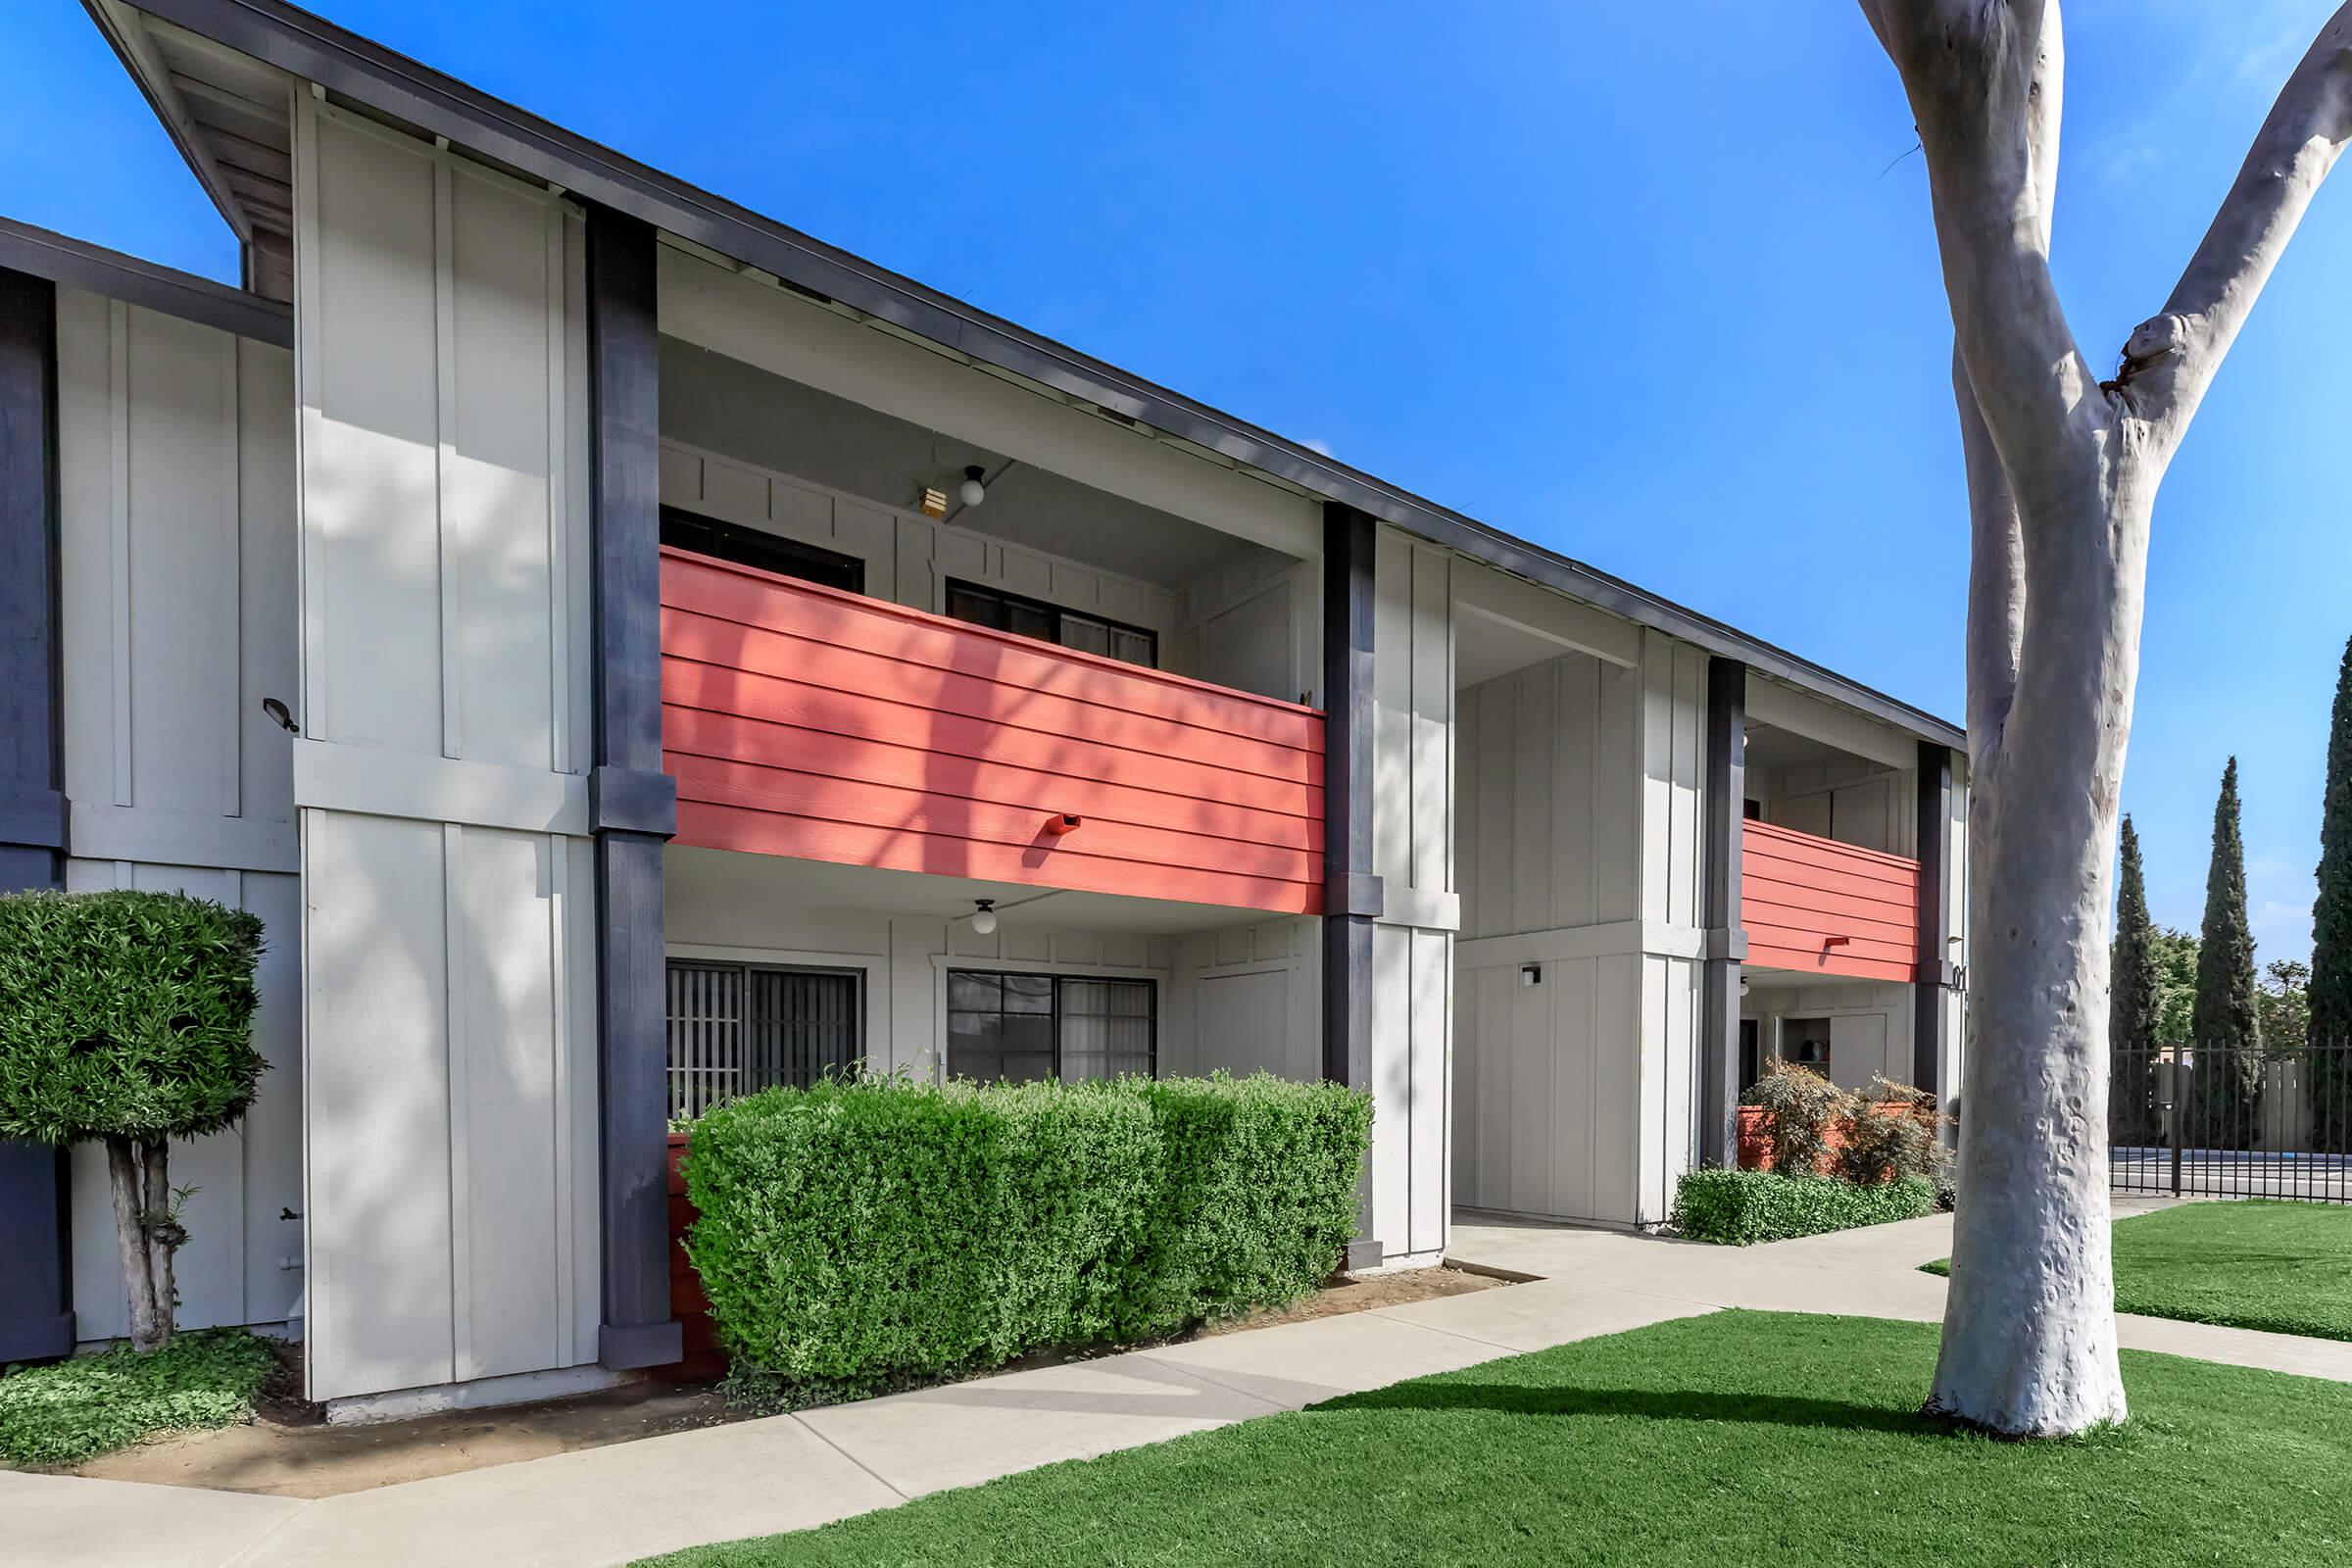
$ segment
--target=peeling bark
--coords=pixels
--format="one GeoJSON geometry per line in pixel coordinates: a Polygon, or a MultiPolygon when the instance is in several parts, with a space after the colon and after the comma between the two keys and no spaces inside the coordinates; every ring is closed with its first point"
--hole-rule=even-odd
{"type": "Polygon", "coordinates": [[[147,1352],[160,1347],[150,1250],[143,1221],[145,1193],[140,1160],[129,1138],[110,1135],[105,1140],[109,1168],[112,1204],[126,1292],[129,1335],[134,1349],[147,1352]]]}
{"type": "Polygon", "coordinates": [[[2289,79],[2224,205],[2164,311],[2131,335],[2116,378],[2101,382],[2074,340],[2048,270],[2063,82],[2063,39],[2057,0],[1859,0],[1901,78],[1919,129],[1955,335],[1954,388],[1969,481],[1973,546],[1968,627],[1971,988],[1951,1288],[1930,1410],[2010,1437],[2064,1435],[2126,1415],[2113,1320],[2107,1158],[2109,906],[2121,785],[2136,682],[2147,547],[2155,493],[2195,407],[2352,127],[2352,3],[2337,11],[2289,79]]]}

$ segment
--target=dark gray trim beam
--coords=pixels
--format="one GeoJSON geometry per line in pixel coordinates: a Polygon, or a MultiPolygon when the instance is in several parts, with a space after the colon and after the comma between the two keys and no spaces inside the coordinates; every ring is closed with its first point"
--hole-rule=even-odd
{"type": "MultiPolygon", "coordinates": [[[[1373,1025],[1372,970],[1376,921],[1385,911],[1385,884],[1374,867],[1374,654],[1377,525],[1373,516],[1334,501],[1324,507],[1322,629],[1325,733],[1325,911],[1323,917],[1323,1072],[1325,1079],[1369,1092],[1372,1086],[1373,1025]]],[[[1385,1245],[1372,1231],[1374,1176],[1368,1159],[1359,1186],[1359,1234],[1348,1246],[1345,1265],[1351,1270],[1375,1268],[1385,1260],[1385,1245]]]]}
{"type": "Polygon", "coordinates": [[[1325,507],[1323,623],[1323,695],[1326,717],[1325,806],[1326,860],[1324,935],[1323,1075],[1330,1081],[1369,1088],[1371,1059],[1371,975],[1373,920],[1383,912],[1384,890],[1373,870],[1373,751],[1374,521],[1362,513],[1335,502],[1325,507]]]}
{"type": "Polygon", "coordinates": [[[141,0],[142,9],[432,135],[776,275],[789,283],[1139,423],[1183,439],[1503,569],[1693,644],[1906,730],[1952,746],[1965,743],[1957,726],[1603,572],[1507,534],[952,298],[594,143],[279,0],[141,0]]]}
{"type": "Polygon", "coordinates": [[[1920,871],[1917,936],[1920,965],[1914,988],[1915,1012],[1913,1085],[1942,1095],[1944,1066],[1951,1058],[1945,993],[1958,980],[1949,950],[1952,874],[1949,852],[1952,794],[1952,751],[1946,747],[1922,740],[1919,747],[1916,842],[1920,871]]]}
{"type": "Polygon", "coordinates": [[[674,820],[674,787],[662,775],[659,642],[658,349],[654,229],[633,219],[592,206],[587,222],[588,348],[592,405],[592,639],[596,824],[602,1219],[601,1363],[621,1370],[672,1363],[682,1355],[682,1331],[669,1310],[662,847],[674,820]]]}
{"type": "Polygon", "coordinates": [[[1744,753],[1746,666],[1735,660],[1710,659],[1707,675],[1705,821],[1702,828],[1703,883],[1701,919],[1710,941],[1702,962],[1701,1077],[1701,1164],[1727,1167],[1737,1163],[1737,1111],[1740,1019],[1740,975],[1746,941],[1740,926],[1740,862],[1744,801],[1744,753]]]}
{"type": "Polygon", "coordinates": [[[7,218],[0,218],[0,266],[287,349],[293,346],[292,307],[7,218]]]}
{"type": "MultiPolygon", "coordinates": [[[[44,277],[0,266],[0,893],[63,886],[66,821],[62,742],[55,283],[44,277]]],[[[27,1143],[0,1141],[0,1365],[71,1354],[75,1336],[71,1291],[69,1169],[63,1150],[27,1143]]]]}

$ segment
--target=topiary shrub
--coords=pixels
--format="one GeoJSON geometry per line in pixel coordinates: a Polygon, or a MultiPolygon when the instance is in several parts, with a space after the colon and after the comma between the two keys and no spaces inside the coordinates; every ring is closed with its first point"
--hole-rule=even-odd
{"type": "Polygon", "coordinates": [[[1677,1233],[1690,1239],[1725,1245],[1744,1246],[1923,1216],[1934,1209],[1936,1194],[1931,1182],[1908,1176],[1884,1185],[1862,1186],[1838,1178],[1712,1168],[1690,1171],[1679,1181],[1669,1222],[1677,1233]]]}
{"type": "Polygon", "coordinates": [[[102,1141],[107,1151],[115,1220],[127,1287],[131,1343],[142,1353],[170,1344],[174,1326],[173,1254],[187,1237],[176,1216],[186,1194],[169,1183],[169,1142],[222,1131],[244,1114],[266,1064],[251,1043],[251,1022],[258,1002],[253,973],[263,946],[263,924],[255,915],[182,894],[122,891],[75,894],[43,891],[0,896],[0,1136],[56,1145],[102,1141]]]}
{"type": "Polygon", "coordinates": [[[1764,1113],[1772,1169],[1788,1173],[1810,1174],[1827,1170],[1839,1132],[1852,1115],[1855,1102],[1852,1096],[1810,1068],[1776,1059],[1766,1063],[1760,1079],[1740,1098],[1743,1104],[1759,1107],[1764,1113]]]}
{"type": "Polygon", "coordinates": [[[1174,1332],[1200,1321],[1310,1293],[1338,1264],[1354,1227],[1355,1192],[1371,1118],[1367,1096],[1336,1086],[1286,1083],[1257,1078],[936,1087],[888,1076],[770,1090],[718,1106],[694,1123],[682,1169],[698,1216],[685,1243],[733,1363],[737,1396],[771,1408],[805,1405],[984,1369],[1037,1348],[1174,1332]]]}
{"type": "Polygon", "coordinates": [[[1951,1162],[1942,1135],[1946,1122],[1930,1093],[1875,1075],[1844,1124],[1835,1158],[1837,1173],[1853,1182],[1872,1186],[1909,1177],[1924,1179],[1938,1190],[1947,1184],[1951,1162]]]}

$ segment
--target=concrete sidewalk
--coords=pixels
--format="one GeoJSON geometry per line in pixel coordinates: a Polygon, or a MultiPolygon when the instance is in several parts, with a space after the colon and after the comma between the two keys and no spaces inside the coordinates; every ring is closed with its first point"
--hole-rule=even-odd
{"type": "MultiPolygon", "coordinates": [[[[1946,1215],[1740,1250],[1467,1213],[1458,1218],[1452,1255],[1461,1262],[1542,1276],[1534,1283],[1009,1374],[842,1406],[676,1434],[314,1500],[0,1472],[0,1536],[12,1560],[65,1565],[409,1565],[486,1560],[514,1564],[610,1564],[680,1546],[807,1527],[1050,1462],[1133,1446],[1501,1356],[1728,1307],[1939,1320],[1945,1282],[1916,1269],[1950,1249],[1946,1215]]],[[[2125,1316],[2126,1346],[2352,1382],[2352,1346],[2125,1316]]]]}

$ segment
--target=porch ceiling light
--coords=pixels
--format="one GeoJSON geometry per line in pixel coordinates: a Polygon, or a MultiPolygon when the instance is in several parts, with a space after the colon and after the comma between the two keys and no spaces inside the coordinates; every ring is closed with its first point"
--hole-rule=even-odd
{"type": "Polygon", "coordinates": [[[972,930],[979,935],[985,936],[995,932],[999,923],[999,917],[994,908],[994,900],[978,898],[975,902],[975,912],[969,917],[972,930]]]}
{"type": "Polygon", "coordinates": [[[963,469],[964,477],[958,489],[958,498],[964,508],[974,508],[980,506],[987,496],[983,481],[985,469],[979,465],[970,465],[963,469]]]}

